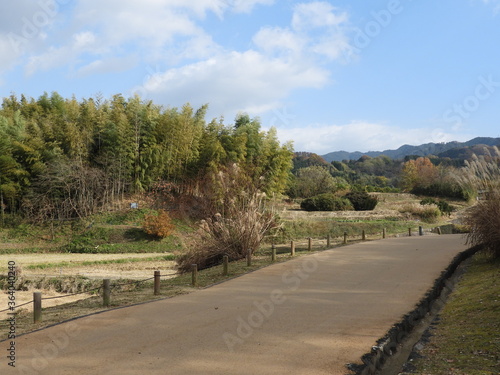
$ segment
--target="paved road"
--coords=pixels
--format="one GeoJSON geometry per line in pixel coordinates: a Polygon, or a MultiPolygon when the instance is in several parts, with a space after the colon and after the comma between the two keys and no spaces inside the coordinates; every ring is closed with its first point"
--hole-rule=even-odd
{"type": "Polygon", "coordinates": [[[7,366],[7,342],[1,343],[0,374],[77,374],[82,375],[195,374],[212,375],[229,374],[258,375],[276,374],[299,375],[346,374],[345,363],[357,362],[387,330],[417,303],[456,254],[466,249],[462,236],[445,235],[391,239],[364,243],[338,248],[275,265],[213,287],[175,298],[113,311],[85,318],[20,337],[16,341],[16,369],[7,366]]]}

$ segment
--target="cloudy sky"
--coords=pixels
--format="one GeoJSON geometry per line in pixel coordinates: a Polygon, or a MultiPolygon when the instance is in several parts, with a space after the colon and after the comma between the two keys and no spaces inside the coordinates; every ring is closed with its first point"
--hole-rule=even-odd
{"type": "Polygon", "coordinates": [[[0,2],[0,97],[14,94],[37,98],[45,92],[56,91],[66,97],[88,98],[101,93],[106,99],[119,92],[128,97],[135,94],[165,106],[180,106],[187,102],[196,107],[209,103],[209,119],[223,116],[229,125],[238,112],[246,112],[252,117],[260,117],[264,128],[276,127],[281,141],[293,140],[296,150],[324,153],[337,150],[356,151],[383,150],[409,144],[469,139],[478,136],[500,137],[500,0],[373,0],[369,1],[335,0],[326,1],[256,0],[18,0],[0,2]]]}

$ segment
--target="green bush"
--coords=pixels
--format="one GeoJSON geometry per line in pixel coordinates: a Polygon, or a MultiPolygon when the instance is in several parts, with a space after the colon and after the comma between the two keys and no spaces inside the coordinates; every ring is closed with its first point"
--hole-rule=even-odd
{"type": "Polygon", "coordinates": [[[352,210],[353,206],[348,199],[336,197],[336,196],[332,194],[327,193],[325,194],[321,194],[311,198],[306,199],[301,202],[301,208],[306,211],[343,211],[352,210]]]}
{"type": "Polygon", "coordinates": [[[428,186],[417,186],[412,189],[411,193],[418,195],[447,198],[469,201],[472,197],[472,193],[468,190],[456,184],[446,182],[444,183],[438,183],[432,184],[428,186]]]}
{"type": "Polygon", "coordinates": [[[370,196],[368,193],[360,191],[354,191],[349,193],[344,197],[349,200],[356,211],[369,211],[374,210],[378,203],[377,198],[370,196]]]}

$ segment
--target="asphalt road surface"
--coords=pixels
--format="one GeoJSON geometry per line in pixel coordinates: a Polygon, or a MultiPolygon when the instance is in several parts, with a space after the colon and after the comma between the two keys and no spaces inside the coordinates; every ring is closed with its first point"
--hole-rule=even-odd
{"type": "Polygon", "coordinates": [[[199,374],[207,375],[236,374],[252,375],[275,374],[326,375],[347,373],[345,364],[357,362],[401,317],[412,309],[455,256],[466,248],[462,235],[409,237],[359,243],[302,257],[272,266],[191,294],[137,306],[129,307],[79,319],[17,338],[15,345],[15,368],[8,365],[9,342],[1,342],[0,374],[48,374],[111,375],[166,374],[170,375],[199,374]]]}

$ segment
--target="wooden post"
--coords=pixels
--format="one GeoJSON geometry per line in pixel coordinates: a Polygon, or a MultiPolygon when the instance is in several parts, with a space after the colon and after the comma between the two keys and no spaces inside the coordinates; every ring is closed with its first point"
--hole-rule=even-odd
{"type": "Polygon", "coordinates": [[[347,232],[344,232],[344,239],[343,243],[346,244],[347,244],[347,232]]]}
{"type": "Polygon", "coordinates": [[[272,246],[272,262],[275,262],[276,260],[276,248],[274,244],[272,246]]]}
{"type": "Polygon", "coordinates": [[[291,241],[291,255],[292,257],[295,256],[295,242],[293,241],[291,241]]]}
{"type": "Polygon", "coordinates": [[[424,235],[423,227],[421,226],[419,226],[419,235],[422,236],[424,235]]]}
{"type": "Polygon", "coordinates": [[[362,232],[362,240],[365,241],[366,239],[366,233],[364,229],[362,232]]]}
{"type": "Polygon", "coordinates": [[[251,252],[248,252],[246,257],[247,261],[247,267],[250,267],[252,264],[252,256],[251,252]]]}
{"type": "Polygon", "coordinates": [[[413,236],[412,235],[412,228],[410,228],[408,229],[409,237],[413,236]]]}
{"type": "Polygon", "coordinates": [[[329,233],[327,236],[327,248],[330,248],[331,246],[331,236],[329,233]]]}
{"type": "Polygon", "coordinates": [[[109,307],[110,305],[110,296],[111,292],[110,283],[110,279],[104,279],[103,282],[103,306],[105,307],[109,307]]]}
{"type": "Polygon", "coordinates": [[[159,295],[160,293],[160,278],[161,276],[160,271],[154,271],[154,295],[159,295]]]}
{"type": "Polygon", "coordinates": [[[42,294],[39,292],[34,292],[33,295],[34,315],[34,322],[35,324],[41,322],[42,318],[42,294]]]}
{"type": "Polygon", "coordinates": [[[223,258],[223,275],[226,276],[228,275],[228,265],[229,259],[228,255],[224,255],[223,258]]]}
{"type": "Polygon", "coordinates": [[[308,239],[308,251],[312,251],[312,239],[310,236],[308,239]]]}
{"type": "Polygon", "coordinates": [[[437,227],[437,234],[440,235],[442,234],[441,227],[437,227]]]}
{"type": "Polygon", "coordinates": [[[196,287],[198,284],[198,271],[197,264],[192,264],[192,286],[196,287]]]}
{"type": "Polygon", "coordinates": [[[383,228],[382,236],[384,240],[385,238],[386,240],[386,228],[383,228]]]}

